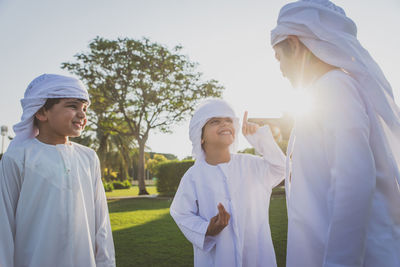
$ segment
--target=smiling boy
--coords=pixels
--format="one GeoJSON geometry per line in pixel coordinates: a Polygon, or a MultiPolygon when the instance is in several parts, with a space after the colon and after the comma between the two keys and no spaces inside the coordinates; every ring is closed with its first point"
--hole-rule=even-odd
{"type": "Polygon", "coordinates": [[[14,126],[16,136],[1,160],[0,171],[0,267],[27,266],[33,267],[60,266],[115,266],[114,248],[106,200],[100,173],[99,161],[94,151],[84,146],[69,141],[69,137],[78,137],[87,123],[86,110],[89,104],[89,97],[87,91],[81,82],[75,78],[51,74],[44,74],[34,79],[28,87],[22,100],[23,114],[20,122],[14,126]]]}
{"type": "Polygon", "coordinates": [[[189,132],[193,147],[193,154],[196,159],[195,164],[186,172],[181,181],[169,212],[187,239],[193,244],[194,252],[194,266],[215,266],[222,267],[245,266],[277,266],[269,226],[268,209],[272,188],[281,182],[284,176],[284,155],[273,139],[270,129],[247,122],[247,112],[244,118],[242,131],[250,143],[262,154],[263,158],[251,155],[234,153],[239,127],[239,121],[230,105],[221,99],[211,99],[202,103],[195,112],[191,121],[189,132]]]}

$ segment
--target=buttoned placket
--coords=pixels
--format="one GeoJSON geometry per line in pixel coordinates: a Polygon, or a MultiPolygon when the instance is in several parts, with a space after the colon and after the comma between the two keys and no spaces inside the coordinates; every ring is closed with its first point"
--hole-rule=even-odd
{"type": "Polygon", "coordinates": [[[232,201],[230,192],[228,184],[228,177],[226,171],[224,170],[225,164],[224,166],[218,165],[220,169],[223,174],[225,191],[227,200],[228,200],[229,208],[231,212],[231,222],[234,233],[235,253],[236,267],[240,267],[242,262],[242,254],[240,253],[239,244],[239,240],[240,240],[236,217],[235,218],[236,213],[233,204],[232,206],[232,201]]]}
{"type": "MultiPolygon", "coordinates": [[[[66,185],[69,190],[67,190],[64,192],[70,196],[66,198],[70,200],[65,202],[65,210],[68,214],[66,224],[67,231],[72,235],[73,228],[73,224],[74,216],[72,216],[74,209],[73,186],[73,179],[71,179],[71,162],[70,160],[72,152],[72,145],[63,144],[61,145],[56,145],[57,150],[61,156],[64,166],[64,177],[66,185]]],[[[74,244],[70,243],[68,251],[72,253],[70,256],[71,260],[74,258],[72,246],[74,244]]]]}
{"type": "Polygon", "coordinates": [[[70,149],[69,145],[56,145],[56,148],[61,156],[62,160],[63,160],[64,170],[64,174],[67,176],[69,176],[71,172],[71,163],[68,157],[71,147],[70,149]]]}

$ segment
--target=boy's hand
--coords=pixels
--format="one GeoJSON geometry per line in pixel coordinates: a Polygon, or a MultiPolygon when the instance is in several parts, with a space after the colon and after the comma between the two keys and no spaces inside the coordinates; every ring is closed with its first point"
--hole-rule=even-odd
{"type": "Polygon", "coordinates": [[[259,128],[259,125],[255,123],[249,122],[248,121],[247,117],[249,112],[245,111],[243,119],[242,130],[242,132],[244,136],[248,135],[252,135],[252,134],[256,133],[259,128]]]}
{"type": "Polygon", "coordinates": [[[220,202],[217,207],[219,212],[216,216],[212,217],[209,224],[207,229],[206,236],[208,235],[210,236],[214,236],[220,233],[228,224],[230,218],[230,214],[225,210],[224,206],[220,202]]]}

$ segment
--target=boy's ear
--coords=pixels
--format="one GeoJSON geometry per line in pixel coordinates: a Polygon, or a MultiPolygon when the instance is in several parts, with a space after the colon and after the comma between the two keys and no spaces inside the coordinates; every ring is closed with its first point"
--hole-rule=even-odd
{"type": "Polygon", "coordinates": [[[35,113],[35,117],[38,121],[43,122],[47,121],[47,114],[44,109],[43,107],[41,108],[35,113]]]}
{"type": "Polygon", "coordinates": [[[310,53],[311,53],[309,49],[302,43],[301,42],[298,37],[293,35],[289,35],[287,39],[288,39],[289,45],[292,52],[292,55],[295,57],[300,58],[304,57],[305,54],[310,53]]]}

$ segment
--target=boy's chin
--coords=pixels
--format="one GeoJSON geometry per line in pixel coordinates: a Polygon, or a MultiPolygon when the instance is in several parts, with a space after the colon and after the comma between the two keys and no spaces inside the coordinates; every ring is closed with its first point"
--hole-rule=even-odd
{"type": "Polygon", "coordinates": [[[82,131],[78,131],[80,132],[75,132],[69,135],[70,138],[74,138],[82,136],[81,135],[82,131]]]}
{"type": "Polygon", "coordinates": [[[234,140],[224,140],[220,142],[219,141],[219,146],[222,147],[227,147],[231,146],[234,142],[234,140]]]}

